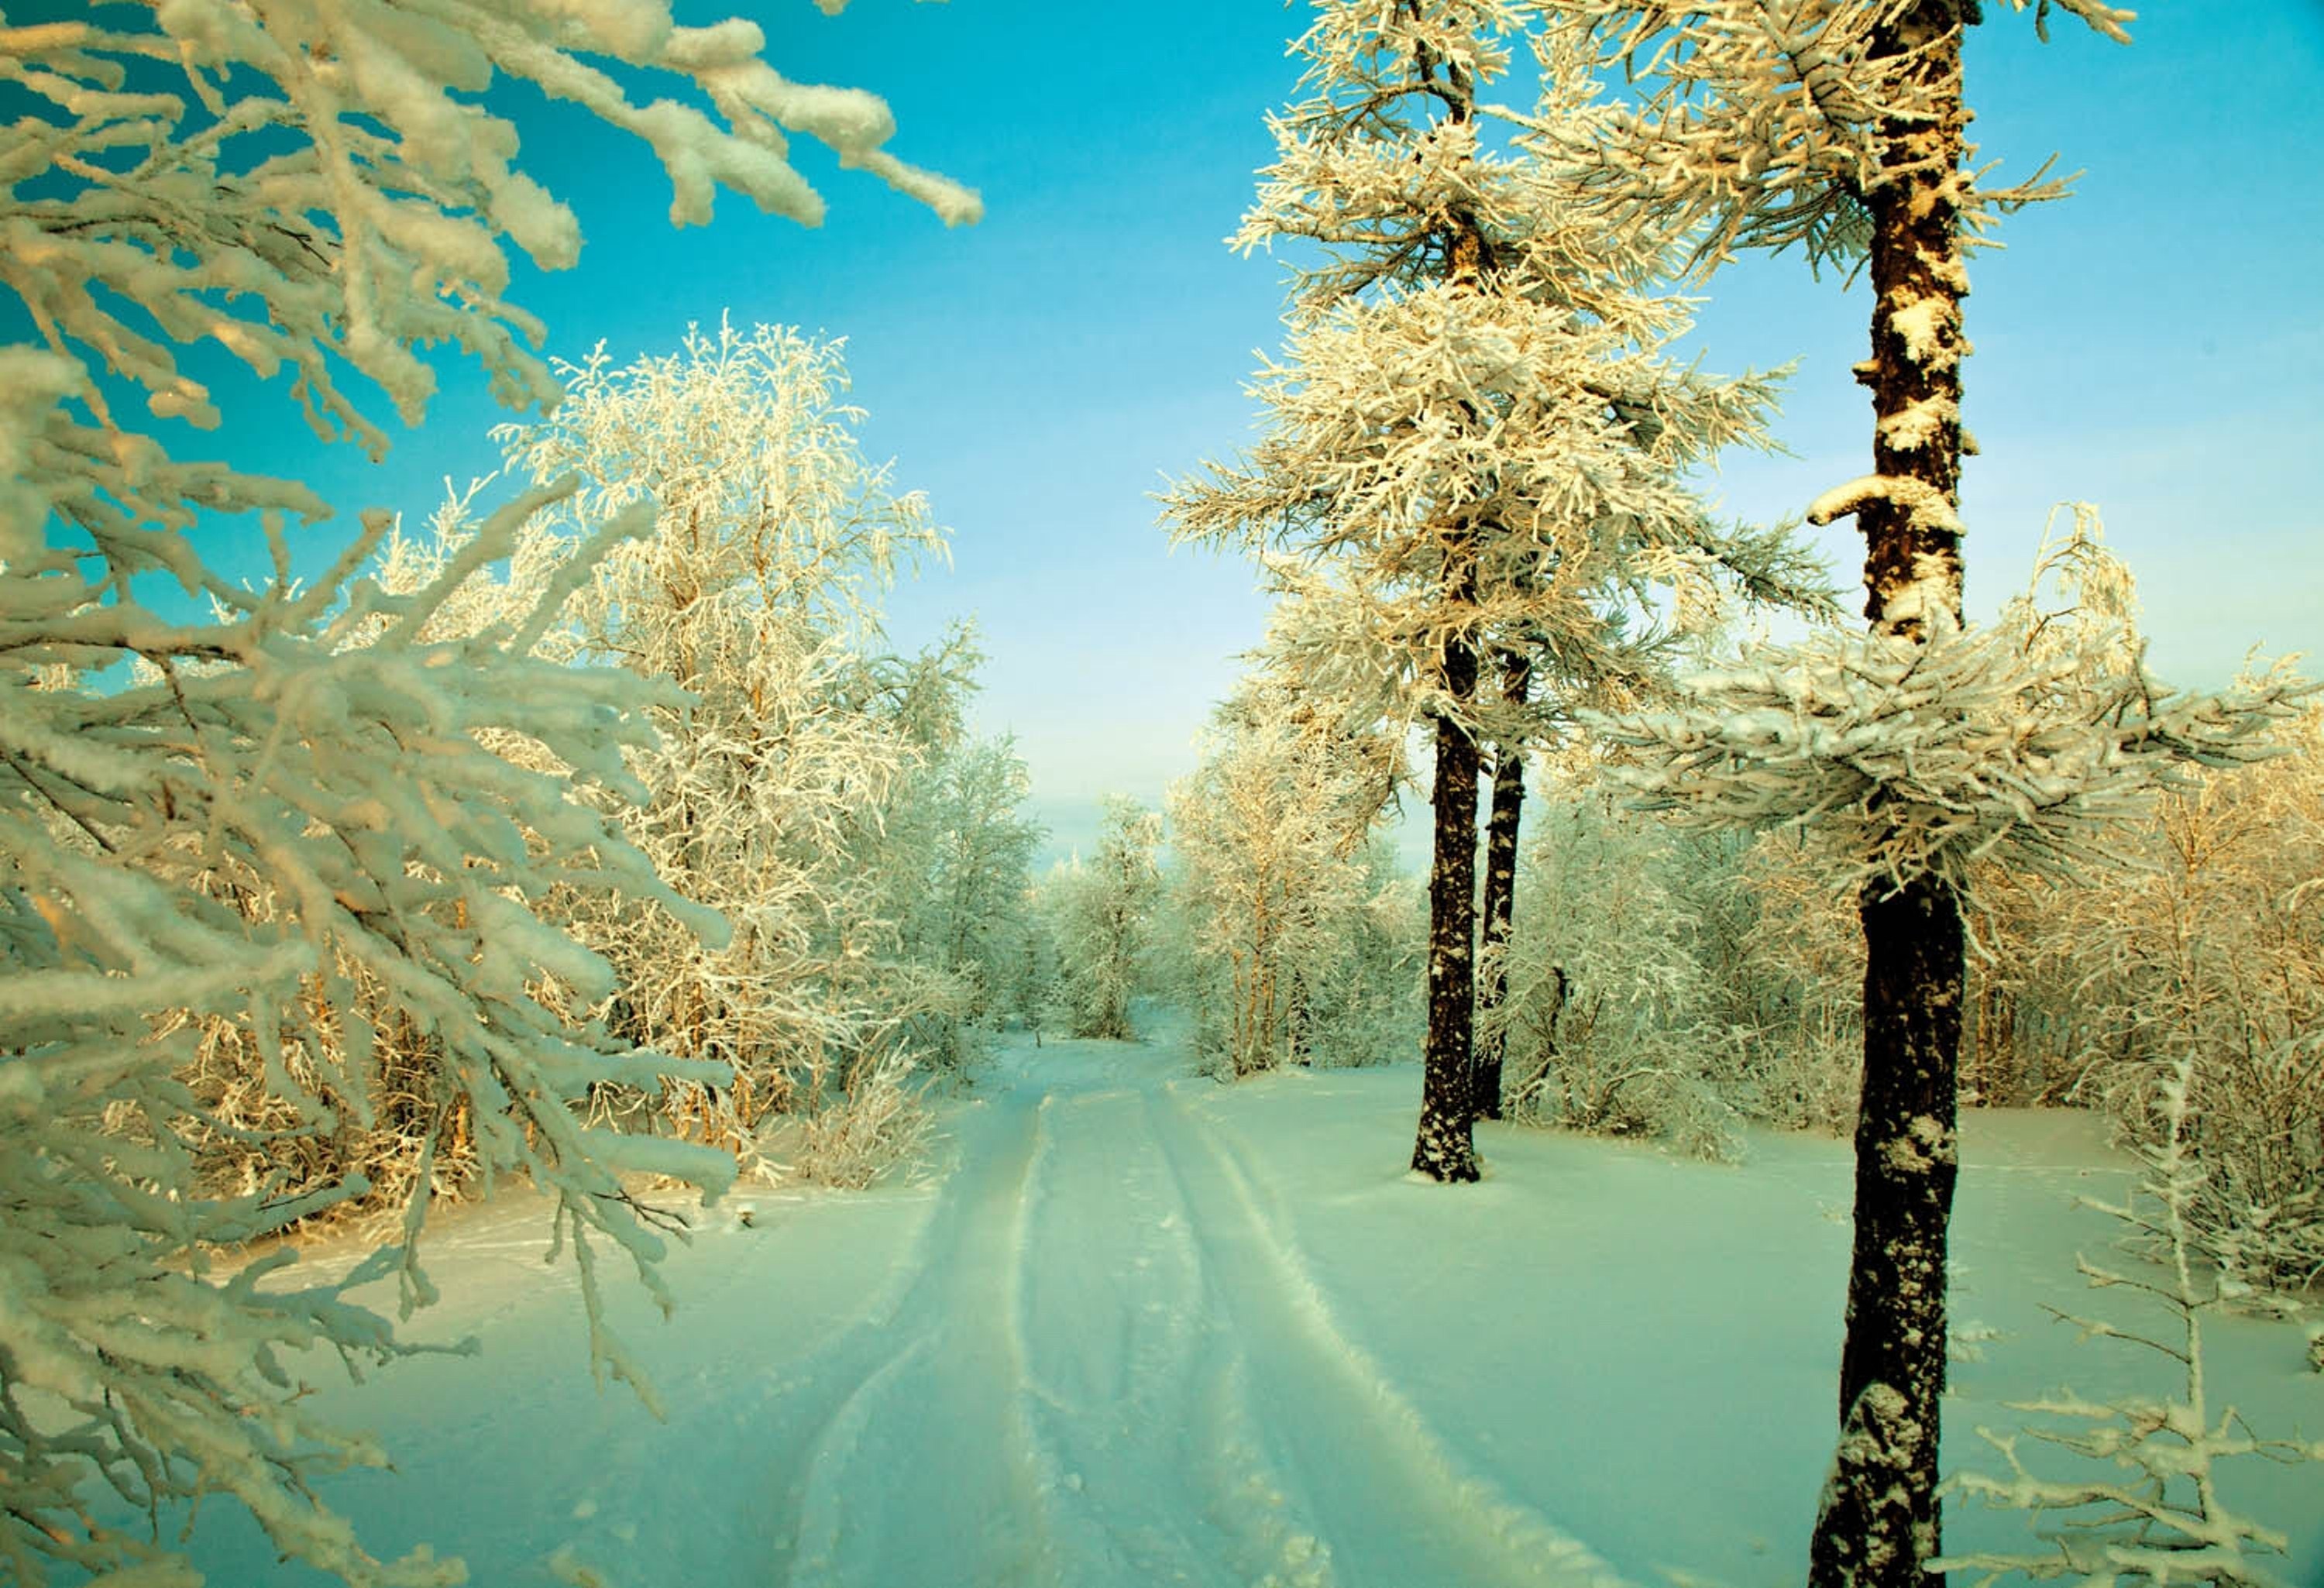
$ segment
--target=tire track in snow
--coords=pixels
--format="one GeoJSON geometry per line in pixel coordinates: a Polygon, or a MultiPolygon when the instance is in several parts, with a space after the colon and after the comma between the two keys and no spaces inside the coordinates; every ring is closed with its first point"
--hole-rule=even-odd
{"type": "Polygon", "coordinates": [[[1300,1582],[1327,1588],[1328,1577],[1281,1575],[1314,1559],[1313,1536],[1281,1516],[1282,1488],[1257,1461],[1259,1446],[1243,1424],[1242,1362],[1227,1329],[1174,1172],[1153,1132],[1144,1091],[1119,1087],[1054,1094],[1043,1102],[1044,1141],[1029,1194],[1022,1319],[1038,1429],[1060,1472],[1055,1503],[1073,1522],[1069,1584],[1183,1583],[1222,1588],[1300,1582]]]}
{"type": "Polygon", "coordinates": [[[959,1158],[886,1305],[819,1353],[767,1379],[759,1470],[767,1496],[755,1540],[767,1581],[803,1588],[905,1584],[1084,1588],[1174,1583],[1194,1588],[1601,1588],[1618,1580],[1597,1557],[1460,1465],[1373,1359],[1350,1342],[1231,1144],[1214,1139],[1167,1089],[1167,1053],[1077,1055],[1068,1049],[1001,1076],[990,1101],[957,1114],[959,1158]]]}
{"type": "Polygon", "coordinates": [[[773,1502],[762,1510],[759,1541],[769,1580],[795,1585],[1055,1582],[1057,1547],[1042,1488],[1046,1462],[1026,1418],[1023,1347],[1015,1325],[1026,1193],[1040,1134],[1034,1098],[1012,1090],[961,1116],[960,1158],[927,1225],[913,1275],[885,1316],[876,1314],[819,1356],[798,1365],[769,1408],[774,1425],[759,1457],[773,1502]]]}
{"type": "Polygon", "coordinates": [[[1176,1179],[1229,1332],[1250,1358],[1241,1411],[1277,1464],[1294,1475],[1291,1505],[1319,1522],[1314,1583],[1396,1588],[1427,1583],[1461,1583],[1468,1588],[1609,1588],[1622,1580],[1610,1566],[1577,1541],[1462,1465],[1376,1362],[1338,1327],[1324,1297],[1296,1251],[1261,1208],[1244,1168],[1191,1119],[1167,1091],[1148,1097],[1148,1118],[1176,1179]]]}

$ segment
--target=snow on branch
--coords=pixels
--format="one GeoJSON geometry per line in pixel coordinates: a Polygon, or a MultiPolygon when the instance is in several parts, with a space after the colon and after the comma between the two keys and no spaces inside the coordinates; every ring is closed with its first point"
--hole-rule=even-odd
{"type": "Polygon", "coordinates": [[[517,166],[518,130],[491,96],[520,80],[648,143],[671,180],[676,220],[704,221],[720,187],[810,225],[822,203],[788,162],[788,136],[809,136],[957,221],[975,218],[974,195],[890,156],[891,117],[874,96],[782,78],[752,22],[679,27],[660,0],[157,0],[1,32],[0,287],[30,334],[0,350],[0,1579],[189,1583],[161,1514],[204,1493],[237,1499],[281,1552],[353,1582],[410,1588],[457,1580],[456,1561],[375,1561],[308,1485],[310,1473],[386,1460],[374,1445],[308,1412],[299,1349],[327,1344],[352,1366],[401,1352],[391,1325],[326,1287],[294,1291],[212,1275],[206,1257],[369,1194],[405,1196],[404,1240],[380,1255],[410,1306],[433,1296],[415,1254],[442,1141],[492,1179],[522,1175],[553,1200],[579,1260],[595,1360],[632,1376],[600,1313],[595,1248],[618,1248],[659,1301],[663,1219],[642,1214],[622,1172],[669,1173],[715,1193],[735,1171],[732,1153],[589,1130],[576,1109],[599,1085],[727,1079],[724,1064],[639,1051],[599,1018],[614,974],[556,923],[580,901],[662,917],[715,944],[725,923],[672,891],[618,813],[678,688],[540,653],[569,596],[655,512],[550,478],[484,522],[438,579],[397,589],[357,572],[391,541],[391,514],[370,512],[328,571],[303,587],[292,578],[289,529],[330,513],[307,485],[175,453],[176,426],[223,422],[200,367],[220,349],[263,383],[280,376],[314,434],[383,451],[388,436],[352,393],[367,382],[412,422],[433,393],[429,346],[473,356],[505,407],[552,406],[563,387],[536,347],[545,328],[510,299],[512,246],[549,270],[573,263],[582,238],[571,211],[517,166]],[[525,549],[553,510],[573,544],[532,605],[464,623],[473,571],[525,549]],[[377,1129],[397,1142],[402,1185],[301,1181],[309,1148],[377,1129]],[[269,549],[273,577],[245,589],[205,552],[230,537],[269,549]],[[139,577],[160,572],[212,609],[188,621],[147,605],[139,577]],[[148,1517],[137,1532],[94,1519],[87,1500],[102,1491],[148,1517]],[[215,1183],[221,1142],[256,1166],[238,1190],[215,1183]],[[201,1087],[224,1076],[242,1113],[201,1087]]]}
{"type": "MultiPolygon", "coordinates": [[[[671,181],[673,221],[706,223],[720,187],[807,226],[820,223],[824,203],[790,162],[786,134],[806,134],[934,208],[949,224],[978,217],[976,195],[888,153],[893,117],[866,91],[790,82],[765,61],[762,30],[744,19],[679,27],[657,0],[429,0],[407,6],[244,7],[192,0],[153,6],[145,27],[78,22],[0,29],[0,74],[32,108],[0,130],[0,166],[14,185],[45,171],[40,189],[16,193],[0,225],[0,282],[23,300],[52,351],[76,346],[137,390],[152,415],[215,427],[219,416],[207,385],[180,367],[168,345],[212,341],[264,379],[288,367],[310,426],[383,449],[386,439],[340,388],[343,363],[381,386],[407,421],[417,420],[435,382],[416,347],[449,342],[480,360],[503,404],[552,403],[559,387],[536,354],[541,324],[507,300],[511,244],[544,269],[570,266],[583,241],[572,211],[516,165],[517,127],[480,98],[498,78],[522,80],[648,143],[671,181]],[[613,73],[641,74],[666,95],[641,104],[613,73]]],[[[121,427],[97,383],[78,391],[102,431],[121,427]]]]}
{"type": "Polygon", "coordinates": [[[2043,558],[2033,589],[1988,627],[1934,625],[1927,641],[1826,630],[1796,645],[1752,647],[1734,666],[1689,679],[1672,710],[1596,719],[1614,740],[1640,752],[1637,764],[1609,769],[1652,808],[1692,826],[1791,826],[1858,878],[1889,889],[1930,874],[1963,888],[1971,864],[1988,856],[2054,878],[2111,854],[2109,824],[2142,814],[2151,796],[2190,766],[2228,767],[2278,752],[2270,733],[2316,690],[2284,662],[2216,693],[2170,693],[2144,670],[2119,565],[2098,546],[2093,517],[2043,558]],[[2037,599],[2043,578],[2063,580],[2080,598],[2074,608],[2043,611],[2037,599]]]}
{"type": "MultiPolygon", "coordinates": [[[[1695,262],[1707,268],[1739,248],[1802,246],[1814,263],[1856,261],[1868,244],[1868,197],[1878,189],[1943,169],[1947,196],[1973,237],[1987,229],[1999,213],[2063,195],[2067,185],[2040,173],[2009,187],[1985,187],[1981,171],[1955,173],[1923,137],[1949,115],[1932,62],[1959,48],[1959,30],[1910,38],[1899,0],[1585,0],[1554,8],[1553,47],[1582,57],[1636,91],[1635,102],[1592,122],[1542,130],[1565,150],[1588,190],[1607,213],[1696,234],[1695,262]]],[[[2132,13],[2095,0],[2054,0],[2096,31],[2123,42],[2132,13]]],[[[2039,0],[2035,23],[2043,32],[2052,0],[2039,0]]]]}
{"type": "MultiPolygon", "coordinates": [[[[10,596],[56,589],[56,611],[14,603],[0,685],[0,1002],[12,1050],[0,1071],[0,1356],[6,1366],[0,1444],[13,1493],[0,1552],[36,1583],[38,1557],[101,1572],[167,1554],[75,1522],[79,1489],[105,1482],[143,1510],[221,1490],[240,1499],[281,1551],[358,1581],[411,1585],[453,1581],[451,1564],[420,1556],[383,1565],[304,1488],[303,1473],[385,1459],[371,1444],[301,1410],[302,1385],[275,1362],[277,1349],[328,1343],[354,1362],[401,1353],[386,1322],[340,1298],[349,1282],[282,1293],[209,1277],[205,1251],[264,1237],[371,1188],[362,1177],[301,1185],[289,1152],[247,1193],[220,1196],[205,1186],[197,1157],[225,1129],[264,1145],[370,1123],[388,1051],[420,1052],[418,1134],[432,1141],[456,1114],[486,1175],[530,1177],[576,1232],[594,1231],[649,1269],[662,1245],[622,1191],[626,1149],[584,1126],[572,1108],[592,1085],[641,1068],[716,1078],[724,1067],[619,1052],[583,1008],[610,989],[606,965],[538,918],[551,894],[613,892],[654,902],[715,937],[724,924],[673,894],[636,846],[573,789],[630,786],[622,756],[651,742],[646,707],[669,691],[528,656],[507,627],[447,641],[426,632],[452,583],[398,595],[341,578],[318,595],[278,580],[224,622],[179,629],[106,606],[138,666],[124,688],[94,688],[53,657],[80,649],[42,642],[42,622],[86,637],[68,580],[11,580],[10,596]],[[180,1078],[217,1042],[232,1043],[281,1122],[263,1131],[226,1125],[180,1078]],[[22,1396],[77,1408],[74,1419],[19,1417],[22,1396]],[[537,747],[530,765],[507,756],[512,739],[537,747]]],[[[573,480],[524,496],[482,526],[479,556],[504,555],[533,515],[573,494],[573,480]]],[[[402,1243],[384,1255],[410,1305],[431,1296],[413,1246],[430,1178],[422,1159],[402,1243]]],[[[660,1143],[656,1167],[714,1189],[733,1176],[730,1155],[660,1143]]],[[[622,1362],[584,1271],[595,1354],[622,1362]]],[[[599,549],[650,523],[643,503],[610,525],[599,549]]]]}

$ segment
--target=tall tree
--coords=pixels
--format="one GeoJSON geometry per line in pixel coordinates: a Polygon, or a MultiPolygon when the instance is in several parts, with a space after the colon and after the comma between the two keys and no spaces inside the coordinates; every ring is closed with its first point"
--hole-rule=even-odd
{"type": "MultiPolygon", "coordinates": [[[[1645,97],[1635,115],[1569,128],[1579,173],[1618,224],[1700,228],[1696,259],[1711,263],[1735,246],[1800,246],[1811,263],[1868,263],[1873,291],[1869,358],[1855,370],[1873,396],[1872,470],[1818,500],[1809,516],[1819,523],[1853,515],[1866,538],[1866,611],[1873,633],[1916,645],[1960,630],[1961,303],[1968,291],[1967,249],[2005,208],[2056,194],[2055,187],[1985,188],[1964,165],[1963,32],[1983,19],[1979,0],[1734,0],[1646,5],[1590,0],[1560,9],[1561,26],[1602,62],[1618,65],[1645,97]]],[[[1917,871],[1875,879],[1858,904],[1865,945],[1863,1083],[1856,1141],[1856,1219],[1840,1390],[1841,1441],[1813,1544],[1813,1583],[1916,1583],[1939,1538],[1935,1469],[1945,1358],[1945,1237],[1953,1192],[1963,951],[1960,899],[1942,876],[1917,871]]],[[[2131,13],[2099,0],[2055,0],[2058,6],[2117,40],[2131,13]]],[[[2038,26],[2053,0],[2037,0],[2038,26]]]]}
{"type": "MultiPolygon", "coordinates": [[[[410,1585],[457,1580],[459,1563],[424,1555],[382,1564],[317,1497],[309,1475],[385,1456],[313,1408],[305,1347],[327,1342],[351,1361],[400,1351],[392,1324],[345,1297],[348,1281],[283,1282],[288,1248],[224,1279],[208,1254],[274,1233],[362,1190],[347,1182],[297,1196],[208,1196],[197,1179],[195,1102],[175,1079],[206,1020],[232,1021],[257,1078],[293,1121],[284,1144],[366,1119],[375,1039],[389,1028],[429,1032],[431,1141],[464,1102],[489,1169],[532,1177],[576,1256],[599,1369],[632,1370],[599,1322],[596,1259],[611,1242],[653,1283],[662,1241],[621,1182],[624,1169],[661,1171],[715,1189],[733,1170],[731,1156],[586,1130],[570,1105],[591,1084],[717,1070],[632,1050],[587,1020],[608,968],[540,918],[564,887],[656,900],[714,939],[724,925],[672,893],[613,824],[567,789],[638,793],[622,753],[645,745],[656,692],[624,674],[566,669],[530,655],[553,601],[491,632],[437,642],[422,632],[472,568],[510,554],[526,521],[578,488],[570,478],[524,493],[485,522],[445,578],[401,595],[353,578],[391,528],[377,511],[318,578],[294,579],[288,526],[329,513],[311,489],[194,454],[189,435],[221,422],[204,361],[227,355],[290,387],[318,436],[387,446],[361,383],[416,422],[435,381],[423,347],[450,343],[477,359],[510,407],[556,400],[537,321],[508,299],[511,244],[548,269],[572,263],[581,239],[573,215],[512,162],[519,141],[496,78],[521,79],[650,143],[673,180],[675,219],[703,221],[720,187],[806,221],[821,204],[783,154],[785,129],[805,133],[964,219],[974,197],[895,162],[879,100],[783,79],[748,21],[680,28],[652,1],[439,0],[427,6],[151,5],[0,30],[12,113],[0,133],[0,281],[35,337],[0,350],[0,1255],[11,1303],[0,1312],[0,1574],[12,1582],[192,1580],[164,1531],[108,1528],[83,1500],[98,1491],[149,1513],[215,1494],[245,1507],[280,1552],[354,1582],[410,1585]],[[215,556],[226,534],[267,546],[272,577],[249,590],[215,556]],[[560,766],[552,777],[502,753],[512,737],[543,746],[560,766]],[[188,620],[155,592],[157,574],[211,610],[188,620]]],[[[352,1279],[401,1269],[407,1306],[431,1295],[415,1259],[429,1181],[420,1174],[401,1239],[352,1279]]],[[[650,509],[591,525],[590,556],[646,529],[650,509]]]]}
{"type": "MultiPolygon", "coordinates": [[[[1310,96],[1271,122],[1279,152],[1236,240],[1246,248],[1284,240],[1322,245],[1324,262],[1294,269],[1286,359],[1261,374],[1269,434],[1248,457],[1182,485],[1167,498],[1166,517],[1178,539],[1246,546],[1318,615],[1293,653],[1314,688],[1337,689],[1395,725],[1425,724],[1434,743],[1427,1026],[1415,1168],[1440,1181],[1478,1177],[1471,1131],[1480,738],[1504,736],[1501,686],[1480,691],[1480,658],[1497,643],[1524,648],[1536,682],[1591,678],[1629,668],[1637,641],[1621,619],[1652,582],[1729,568],[1759,590],[1794,590],[1806,571],[1781,537],[1720,532],[1681,477],[1726,444],[1760,440],[1771,391],[1763,378],[1721,380],[1672,366],[1661,351],[1686,323],[1684,305],[1650,291],[1667,250],[1634,231],[1616,233],[1578,216],[1550,163],[1486,143],[1481,120],[1526,121],[1480,106],[1477,90],[1504,73],[1526,8],[1493,0],[1324,0],[1301,44],[1310,96]]],[[[1555,104],[1581,90],[1554,72],[1545,91],[1555,104]]]]}

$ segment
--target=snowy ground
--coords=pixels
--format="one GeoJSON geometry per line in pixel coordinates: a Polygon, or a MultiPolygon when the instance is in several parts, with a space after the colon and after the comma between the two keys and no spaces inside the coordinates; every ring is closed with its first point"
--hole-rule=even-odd
{"type": "MultiPolygon", "coordinates": [[[[448,1299],[424,1317],[429,1337],[480,1336],[481,1356],[416,1358],[328,1398],[398,1455],[399,1473],[349,1475],[327,1491],[380,1551],[429,1539],[467,1558],[473,1583],[520,1588],[562,1580],[638,1588],[1197,1583],[1404,1588],[1633,1582],[1796,1583],[1831,1436],[1850,1177],[1841,1144],[1763,1135],[1741,1168],[1675,1162],[1646,1149],[1485,1126],[1486,1183],[1443,1189],[1404,1178],[1419,1078],[1412,1068],[1289,1075],[1230,1089],[1190,1077],[1179,1046],[1011,1045],[945,1117],[945,1162],[932,1185],[853,1196],[739,1196],[669,1267],[684,1306],[668,1325],[637,1305],[622,1319],[668,1406],[659,1424],[625,1391],[591,1389],[569,1271],[540,1269],[539,1215],[514,1205],[447,1222],[429,1265],[448,1299]]],[[[2072,1256],[2104,1245],[2109,1221],[2073,1207],[2077,1193],[2117,1194],[2126,1177],[2085,1115],[1973,1117],[1956,1223],[1958,1317],[1998,1332],[1954,1372],[1948,1456],[1987,1462],[1973,1426],[2023,1421],[1999,1402],[2070,1382],[2091,1393],[2166,1384],[2130,1347],[2075,1342],[2043,1301],[2137,1322],[2133,1303],[2084,1291],[2072,1256]]],[[[2324,1377],[2304,1371],[2299,1328],[2228,1319],[2215,1335],[2215,1390],[2273,1433],[2324,1436],[2324,1377]]],[[[2324,1583],[2324,1467],[2256,1463],[2245,1506],[2294,1533],[2291,1581],[2324,1583]]],[[[216,1584],[291,1583],[250,1526],[222,1509],[203,1518],[193,1547],[216,1584]]],[[[2022,1519],[1967,1510],[1948,1523],[1950,1546],[2024,1541],[2022,1519]]]]}

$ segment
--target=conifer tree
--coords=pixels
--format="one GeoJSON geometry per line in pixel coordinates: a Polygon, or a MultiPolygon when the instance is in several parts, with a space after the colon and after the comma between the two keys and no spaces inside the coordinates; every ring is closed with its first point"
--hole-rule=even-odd
{"type": "MultiPolygon", "coordinates": [[[[1866,538],[1866,612],[1873,634],[1914,646],[1943,641],[1962,628],[1960,470],[1967,446],[1960,409],[1968,250],[2004,210],[2060,192],[2055,184],[1987,189],[1969,167],[1961,52],[1966,29],[1984,20],[1979,0],[1740,0],[1643,5],[1590,0],[1559,9],[1561,31],[1639,88],[1636,113],[1563,133],[1600,211],[1619,225],[1699,227],[1696,260],[1709,265],[1738,246],[1800,247],[1811,263],[1865,264],[1873,286],[1870,356],[1855,370],[1874,401],[1871,470],[1820,498],[1809,513],[1819,523],[1853,515],[1866,538]]],[[[1952,1200],[1964,950],[1960,898],[1951,882],[1926,869],[1892,870],[1868,884],[1858,905],[1867,951],[1854,1248],[1840,1390],[1842,1440],[1813,1543],[1813,1583],[1916,1583],[1939,1537],[1935,1474],[1943,1363],[1946,1229],[1952,1200]]],[[[2132,14],[2101,0],[2056,0],[2057,7],[2117,41],[2132,14]]],[[[2036,26],[2045,24],[2053,0],[2037,0],[2036,26]]]]}
{"type": "MultiPolygon", "coordinates": [[[[1672,367],[1660,352],[1686,322],[1683,304],[1650,293],[1667,249],[1636,231],[1617,234],[1578,217],[1551,163],[1489,143],[1485,118],[1523,123],[1480,105],[1478,89],[1505,73],[1526,8],[1496,0],[1323,0],[1302,44],[1310,96],[1271,122],[1279,153],[1236,241],[1246,248],[1284,241],[1321,245],[1324,261],[1294,269],[1287,355],[1259,378],[1270,430],[1250,456],[1181,485],[1166,499],[1177,538],[1250,548],[1281,590],[1306,600],[1319,618],[1294,654],[1313,679],[1397,725],[1425,724],[1434,740],[1428,1017],[1415,1168],[1436,1180],[1471,1180],[1480,740],[1525,737],[1503,680],[1480,691],[1480,660],[1499,648],[1521,654],[1543,690],[1632,668],[1639,641],[1618,617],[1651,582],[1727,568],[1761,592],[1794,594],[1811,581],[1782,537],[1721,532],[1680,476],[1729,443],[1759,441],[1772,393],[1764,378],[1721,380],[1672,367]]],[[[1562,107],[1580,90],[1553,69],[1545,93],[1562,107]]]]}

